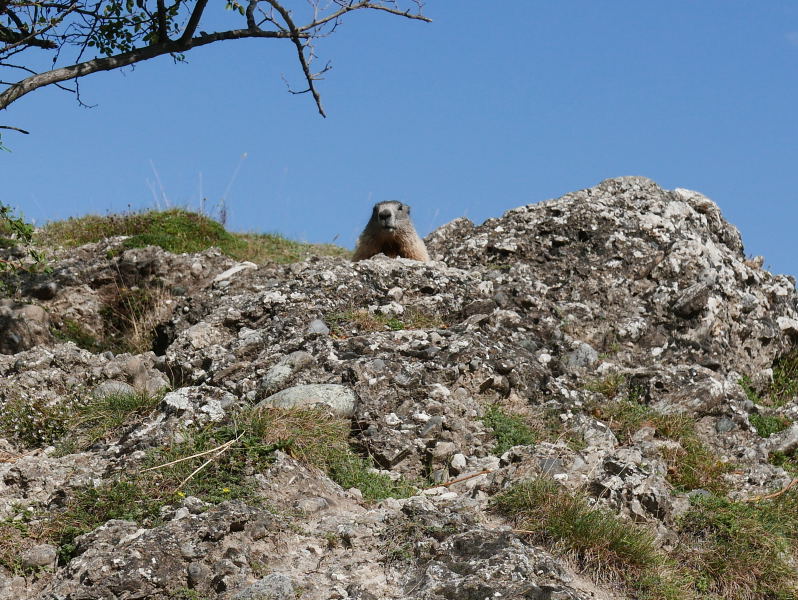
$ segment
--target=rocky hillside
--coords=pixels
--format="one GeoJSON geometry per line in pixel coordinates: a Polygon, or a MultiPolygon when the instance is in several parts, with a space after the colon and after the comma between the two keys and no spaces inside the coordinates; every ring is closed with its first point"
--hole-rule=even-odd
{"type": "Polygon", "coordinates": [[[645,178],[627,176],[553,200],[520,207],[478,226],[459,218],[428,236],[431,264],[379,257],[354,264],[342,257],[314,257],[292,264],[240,262],[216,249],[174,255],[157,246],[128,248],[123,236],[52,251],[52,271],[17,278],[0,304],[0,527],[0,599],[405,599],[781,599],[798,597],[798,490],[790,485],[798,474],[798,306],[794,279],[765,272],[760,259],[746,257],[739,234],[710,200],[690,190],[664,190],[645,178]]]}

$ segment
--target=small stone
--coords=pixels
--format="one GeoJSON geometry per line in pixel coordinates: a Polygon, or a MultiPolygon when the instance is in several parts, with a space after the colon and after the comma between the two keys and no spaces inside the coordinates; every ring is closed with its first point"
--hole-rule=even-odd
{"type": "Polygon", "coordinates": [[[433,416],[420,431],[419,434],[420,437],[424,437],[429,435],[441,428],[444,419],[440,416],[433,416]]]}
{"type": "Polygon", "coordinates": [[[452,442],[438,442],[434,448],[431,453],[432,457],[438,459],[447,459],[451,456],[457,452],[457,446],[452,442]]]}
{"type": "Polygon", "coordinates": [[[450,465],[453,470],[460,472],[466,467],[467,463],[466,456],[461,453],[455,453],[451,459],[450,465]]]}
{"type": "Polygon", "coordinates": [[[502,359],[496,361],[494,365],[497,372],[503,375],[507,375],[512,372],[516,365],[514,361],[510,359],[502,359]]]}
{"type": "Polygon", "coordinates": [[[595,364],[598,360],[598,352],[586,343],[580,343],[578,347],[573,351],[567,354],[563,358],[563,365],[568,371],[572,372],[589,368],[595,364]]]}
{"type": "Polygon", "coordinates": [[[346,386],[335,384],[306,384],[288,388],[270,396],[259,403],[257,407],[271,406],[284,409],[310,407],[321,404],[330,407],[336,416],[345,417],[350,417],[354,414],[354,410],[357,398],[354,392],[346,386]]]}
{"type": "Polygon", "coordinates": [[[328,500],[322,497],[305,497],[296,502],[297,509],[307,514],[313,514],[329,508],[330,504],[328,500]]]}
{"type": "Polygon", "coordinates": [[[42,567],[54,564],[57,557],[57,550],[54,546],[47,544],[39,544],[25,551],[20,555],[21,563],[23,568],[31,568],[42,567]]]}
{"type": "Polygon", "coordinates": [[[290,576],[280,573],[273,573],[248,586],[231,596],[233,600],[293,600],[295,596],[293,587],[290,576]]]}
{"type": "Polygon", "coordinates": [[[329,335],[330,331],[329,327],[320,319],[314,319],[309,325],[306,331],[306,333],[310,334],[329,335]]]}
{"type": "Polygon", "coordinates": [[[92,392],[93,399],[102,400],[114,397],[135,395],[136,391],[134,387],[124,382],[115,380],[108,380],[98,385],[92,392]]]}
{"type": "Polygon", "coordinates": [[[404,293],[403,289],[399,287],[394,287],[389,289],[386,295],[394,301],[399,302],[402,300],[404,293]]]}
{"type": "Polygon", "coordinates": [[[259,384],[261,393],[265,395],[277,391],[292,379],[295,374],[309,366],[314,362],[312,355],[303,351],[296,351],[285,356],[269,369],[259,384]]]}
{"type": "Polygon", "coordinates": [[[391,427],[398,425],[402,422],[400,418],[394,413],[388,413],[384,418],[385,424],[391,427]]]}
{"type": "Polygon", "coordinates": [[[699,314],[706,306],[709,298],[710,288],[709,284],[704,282],[700,282],[690,286],[684,290],[680,292],[673,304],[672,309],[675,314],[684,318],[690,318],[699,314]]]}

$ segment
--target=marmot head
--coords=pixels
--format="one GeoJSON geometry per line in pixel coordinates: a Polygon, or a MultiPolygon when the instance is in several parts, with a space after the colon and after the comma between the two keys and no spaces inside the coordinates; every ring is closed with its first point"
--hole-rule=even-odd
{"type": "Polygon", "coordinates": [[[371,220],[386,232],[392,233],[403,226],[403,224],[409,224],[410,207],[398,201],[386,201],[375,204],[371,220]]]}

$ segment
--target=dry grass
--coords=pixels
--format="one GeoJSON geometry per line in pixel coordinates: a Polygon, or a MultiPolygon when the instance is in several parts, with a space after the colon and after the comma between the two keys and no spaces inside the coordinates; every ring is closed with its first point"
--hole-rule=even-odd
{"type": "Polygon", "coordinates": [[[402,315],[394,316],[372,313],[365,309],[359,308],[350,308],[329,313],[324,316],[324,322],[328,323],[333,334],[338,337],[345,337],[366,333],[382,331],[393,331],[419,329],[440,329],[448,326],[439,315],[419,308],[408,306],[402,315]]]}

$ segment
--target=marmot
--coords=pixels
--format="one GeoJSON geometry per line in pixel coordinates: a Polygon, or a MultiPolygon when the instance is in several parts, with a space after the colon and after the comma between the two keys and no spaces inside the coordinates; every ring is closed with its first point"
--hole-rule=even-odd
{"type": "Polygon", "coordinates": [[[374,206],[371,218],[359,238],[352,260],[357,261],[367,259],[377,254],[382,253],[392,258],[401,257],[426,262],[431,261],[424,243],[417,234],[410,219],[410,206],[397,201],[387,201],[378,203],[374,206]]]}

